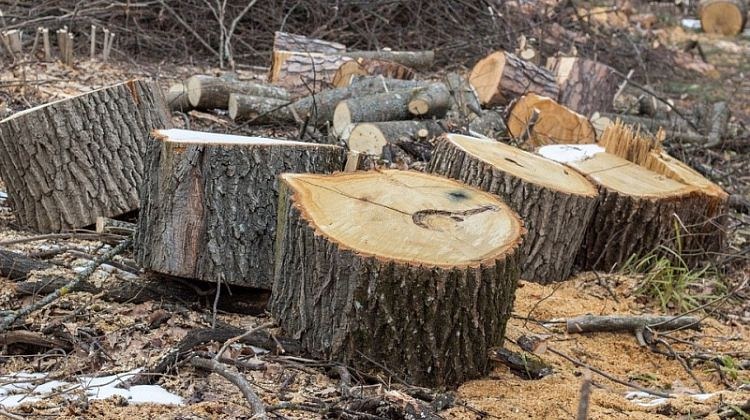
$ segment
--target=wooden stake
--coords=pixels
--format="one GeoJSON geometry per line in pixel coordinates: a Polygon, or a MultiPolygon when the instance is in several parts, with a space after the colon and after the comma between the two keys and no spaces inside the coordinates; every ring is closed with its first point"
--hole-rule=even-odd
{"type": "Polygon", "coordinates": [[[33,44],[29,55],[33,57],[36,51],[38,44],[40,36],[41,28],[37,28],[36,32],[35,30],[35,35],[33,44]]]}
{"type": "Polygon", "coordinates": [[[107,46],[110,35],[110,31],[106,28],[104,28],[103,31],[104,34],[102,52],[102,60],[106,62],[106,54],[107,46]]]}
{"type": "Polygon", "coordinates": [[[96,43],[95,44],[96,36],[96,27],[95,25],[91,25],[91,33],[90,54],[90,59],[93,61],[95,57],[96,43]]]}
{"type": "Polygon", "coordinates": [[[67,40],[67,30],[63,29],[60,29],[56,31],[57,36],[57,40],[60,60],[64,62],[65,54],[65,43],[67,40]]]}
{"type": "Polygon", "coordinates": [[[42,33],[44,52],[44,57],[45,61],[47,61],[51,60],[51,55],[49,37],[49,30],[46,28],[40,28],[42,29],[42,33]]]}
{"type": "Polygon", "coordinates": [[[10,54],[14,57],[21,55],[22,51],[21,32],[18,30],[11,30],[3,32],[4,40],[10,54]]]}
{"type": "Polygon", "coordinates": [[[74,38],[72,33],[68,33],[67,38],[65,43],[66,49],[65,60],[65,64],[69,66],[72,66],[73,62],[73,52],[74,38]]]}
{"type": "Polygon", "coordinates": [[[116,33],[110,32],[110,34],[107,46],[106,45],[105,61],[107,61],[110,55],[113,43],[114,38],[116,33]]]}

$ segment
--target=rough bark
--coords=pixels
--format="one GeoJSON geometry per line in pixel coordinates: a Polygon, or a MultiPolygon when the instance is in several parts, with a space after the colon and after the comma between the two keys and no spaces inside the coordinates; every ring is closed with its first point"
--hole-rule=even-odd
{"type": "Polygon", "coordinates": [[[520,223],[512,211],[494,196],[443,178],[405,171],[342,173],[333,177],[282,175],[274,288],[270,308],[285,332],[295,338],[315,357],[334,359],[364,369],[384,367],[409,383],[425,386],[452,386],[487,373],[489,348],[502,343],[518,277],[520,223]],[[469,231],[488,232],[482,239],[472,234],[474,243],[484,247],[486,240],[497,232],[495,222],[508,219],[508,235],[494,238],[492,244],[508,244],[477,256],[469,263],[470,256],[455,258],[459,254],[474,253],[461,242],[469,231]],[[342,226],[321,226],[317,220],[326,221],[338,208],[353,208],[349,221],[334,217],[342,226]],[[383,229],[400,234],[378,243],[372,230],[383,229]],[[359,223],[370,218],[378,223],[359,223]],[[339,202],[322,203],[328,198],[339,202]]]}
{"type": "Polygon", "coordinates": [[[587,118],[557,103],[553,99],[529,93],[516,100],[510,107],[507,119],[508,132],[514,137],[521,140],[525,147],[532,149],[546,144],[568,144],[591,143],[596,142],[596,132],[593,126],[587,118]]]}
{"type": "Polygon", "coordinates": [[[0,171],[14,206],[14,212],[19,224],[41,232],[57,232],[92,225],[98,216],[113,217],[137,209],[139,205],[137,189],[141,183],[146,139],[152,129],[168,127],[170,124],[163,98],[155,84],[134,80],[21,112],[0,122],[0,171]]]}
{"type": "Polygon", "coordinates": [[[338,43],[291,33],[276,31],[274,34],[273,50],[296,51],[305,52],[328,53],[342,53],[346,51],[346,45],[338,43]]]}
{"type": "Polygon", "coordinates": [[[616,315],[602,316],[586,315],[566,320],[566,333],[573,333],[602,332],[633,332],[647,328],[661,331],[668,330],[679,330],[686,329],[701,330],[701,324],[700,319],[689,316],[663,316],[653,315],[631,316],[620,316],[616,315]]]}
{"type": "Polygon", "coordinates": [[[193,109],[193,106],[190,104],[189,97],[186,86],[183,82],[178,84],[173,84],[169,89],[166,95],[166,103],[170,110],[175,111],[187,112],[193,109]]]}
{"type": "Polygon", "coordinates": [[[227,109],[230,95],[233,93],[287,100],[291,99],[288,91],[280,87],[260,82],[242,81],[226,77],[217,77],[201,75],[190,77],[186,82],[189,100],[191,105],[198,110],[227,109]]]}
{"type": "Polygon", "coordinates": [[[376,51],[348,51],[344,54],[354,59],[359,59],[382,60],[395,62],[410,68],[417,70],[426,70],[433,66],[434,60],[434,51],[430,50],[418,51],[403,51],[380,50],[376,51]]]}
{"type": "Polygon", "coordinates": [[[552,57],[547,60],[547,68],[555,74],[560,90],[560,94],[557,100],[563,105],[585,116],[589,117],[596,112],[611,112],[613,108],[613,98],[619,87],[620,79],[611,67],[596,61],[578,57],[552,57]]]}
{"type": "Polygon", "coordinates": [[[480,115],[482,112],[481,105],[474,89],[468,81],[462,76],[457,73],[449,73],[445,78],[445,82],[450,91],[453,100],[452,107],[458,114],[460,118],[466,118],[472,114],[480,115]]]}
{"type": "Polygon", "coordinates": [[[499,51],[491,54],[478,62],[473,68],[469,77],[469,81],[476,91],[480,101],[485,106],[506,105],[517,97],[529,93],[533,93],[557,99],[559,91],[554,75],[548,70],[525,61],[508,52],[499,51]]]}
{"type": "Polygon", "coordinates": [[[45,262],[32,259],[22,254],[7,250],[0,249],[0,276],[4,277],[12,281],[17,281],[26,279],[33,271],[39,271],[48,269],[54,267],[50,264],[45,262]]]}
{"type": "Polygon", "coordinates": [[[737,35],[742,32],[747,20],[748,10],[748,4],[746,0],[701,0],[699,4],[699,13],[702,27],[704,32],[732,36],[737,35]]]}
{"type": "Polygon", "coordinates": [[[158,132],[148,149],[148,168],[142,194],[143,207],[139,219],[136,256],[140,265],[150,270],[170,275],[207,281],[271,289],[273,246],[277,197],[277,174],[291,172],[314,172],[327,173],[342,170],[345,159],[345,151],[338,146],[171,130],[158,132]],[[180,139],[192,139],[188,144],[180,139]]]}
{"type": "Polygon", "coordinates": [[[278,122],[294,121],[294,116],[288,106],[290,102],[287,100],[247,95],[237,94],[230,94],[228,105],[229,116],[235,121],[242,122],[248,122],[256,124],[266,124],[278,122]]]}
{"type": "Polygon", "coordinates": [[[353,78],[357,76],[381,76],[392,79],[411,80],[415,78],[415,72],[411,68],[392,61],[372,59],[358,58],[358,59],[346,62],[341,65],[334,75],[332,82],[335,87],[342,87],[349,86],[353,78]]]}
{"type": "Polygon", "coordinates": [[[426,161],[430,159],[434,139],[446,131],[439,121],[427,120],[420,121],[412,120],[406,121],[393,121],[355,124],[343,130],[342,138],[351,150],[377,156],[384,156],[386,152],[385,148],[389,145],[399,147],[420,160],[426,161]]]}
{"type": "Polygon", "coordinates": [[[468,125],[469,134],[474,136],[479,135],[494,139],[500,139],[508,136],[508,130],[503,115],[496,111],[492,110],[485,110],[474,118],[472,118],[468,125]]]}
{"type": "Polygon", "coordinates": [[[499,196],[520,215],[528,231],[522,250],[524,261],[521,267],[521,277],[527,280],[545,283],[567,279],[572,269],[577,252],[584,238],[585,228],[593,216],[598,196],[596,188],[583,177],[559,164],[541,157],[495,141],[448,134],[441,138],[434,150],[426,171],[452,178],[499,196]]]}
{"type": "Polygon", "coordinates": [[[416,89],[412,94],[407,107],[409,111],[413,116],[425,118],[441,118],[445,116],[451,104],[451,96],[449,91],[445,85],[441,83],[435,83],[422,88],[416,89]]]}

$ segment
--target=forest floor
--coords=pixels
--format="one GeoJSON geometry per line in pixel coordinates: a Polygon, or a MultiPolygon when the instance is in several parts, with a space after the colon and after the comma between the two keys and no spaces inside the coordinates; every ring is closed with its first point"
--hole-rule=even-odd
{"type": "MultiPolygon", "coordinates": [[[[670,393],[674,398],[655,398],[594,374],[590,410],[591,419],[630,418],[747,418],[750,402],[750,302],[746,285],[750,275],[746,252],[750,236],[748,215],[736,214],[729,237],[729,252],[739,255],[741,260],[721,269],[722,275],[697,275],[684,291],[685,295],[704,295],[704,306],[693,314],[702,318],[702,331],[678,331],[659,335],[660,343],[642,347],[631,333],[568,334],[558,321],[586,314],[681,313],[681,308],[664,306],[640,293],[648,279],[648,275],[581,273],[567,281],[551,285],[522,281],[517,291],[512,318],[508,326],[509,350],[520,350],[513,342],[522,336],[541,336],[547,349],[536,353],[555,373],[538,380],[523,379],[498,362],[487,377],[460,385],[453,406],[438,413],[448,419],[575,418],[582,382],[588,368],[574,364],[560,353],[629,383],[670,393]]],[[[212,325],[212,309],[201,301],[179,306],[171,302],[121,303],[104,302],[88,292],[72,292],[28,317],[25,329],[36,332],[55,327],[74,339],[68,351],[54,351],[55,346],[11,343],[0,333],[0,417],[21,418],[252,418],[251,411],[239,390],[219,375],[206,373],[184,364],[158,381],[161,389],[146,389],[146,393],[164,392],[160,400],[181,399],[181,405],[140,404],[137,389],[114,391],[108,386],[70,386],[85,377],[118,374],[151,366],[191,330],[212,325]],[[39,374],[31,380],[10,375],[20,372],[39,374]],[[124,396],[97,399],[115,392],[124,396]]],[[[0,76],[6,96],[4,114],[136,77],[157,79],[163,87],[194,74],[219,72],[214,68],[83,61],[71,69],[55,63],[26,63],[6,68],[0,76]]],[[[658,42],[682,48],[689,41],[699,41],[710,67],[694,73],[695,77],[654,86],[682,109],[699,100],[728,100],[736,122],[750,127],[750,38],[716,38],[673,26],[662,29],[658,42]]],[[[275,355],[249,346],[235,345],[228,350],[227,358],[263,361],[263,369],[242,371],[266,405],[283,418],[317,418],[341,402],[338,379],[327,364],[302,358],[275,355]]],[[[734,194],[750,195],[750,148],[707,150],[677,147],[685,161],[707,165],[706,174],[734,194]]],[[[194,111],[173,117],[177,126],[225,132],[283,137],[294,134],[287,129],[238,127],[225,116],[194,111]]],[[[74,239],[42,239],[4,247],[27,254],[63,248],[96,254],[110,248],[102,242],[74,239]]],[[[14,282],[0,278],[0,309],[17,309],[40,297],[15,295],[14,282]]],[[[0,209],[0,242],[36,236],[17,227],[7,206],[0,209]]],[[[89,261],[65,251],[52,255],[49,261],[61,266],[55,274],[70,277],[89,261]]],[[[247,329],[266,323],[268,317],[218,313],[217,320],[247,329]]],[[[111,267],[98,270],[93,281],[133,281],[133,275],[111,267]]],[[[354,395],[382,396],[398,378],[381,377],[383,384],[354,389],[354,395]]],[[[207,343],[194,349],[216,353],[221,346],[207,343]]],[[[240,78],[263,77],[255,71],[240,72],[240,78]]],[[[127,253],[114,261],[133,265],[127,253]]]]}

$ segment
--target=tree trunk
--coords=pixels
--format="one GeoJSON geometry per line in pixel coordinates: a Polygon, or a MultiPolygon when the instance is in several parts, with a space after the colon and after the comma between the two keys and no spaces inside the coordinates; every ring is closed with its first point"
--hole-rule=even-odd
{"type": "Polygon", "coordinates": [[[559,91],[554,75],[548,70],[525,61],[508,52],[499,51],[491,54],[478,62],[473,68],[469,77],[469,81],[476,91],[480,101],[485,106],[506,105],[519,96],[529,93],[533,93],[557,99],[559,91]]]}
{"type": "Polygon", "coordinates": [[[445,85],[438,83],[420,87],[398,90],[367,96],[357,95],[339,103],[335,108],[333,116],[333,131],[335,135],[340,136],[346,127],[354,123],[363,122],[377,122],[409,120],[415,115],[411,112],[425,112],[427,116],[441,118],[446,114],[449,104],[450,96],[445,85]]]}
{"type": "Polygon", "coordinates": [[[494,196],[449,180],[416,172],[383,171],[346,173],[332,176],[282,174],[274,284],[270,308],[284,330],[298,339],[313,356],[333,359],[365,369],[375,368],[371,360],[410,383],[425,386],[452,386],[484,374],[488,368],[487,353],[490,347],[501,345],[518,277],[519,247],[524,230],[516,214],[494,196]]]}
{"type": "Polygon", "coordinates": [[[455,179],[499,196],[520,215],[528,231],[522,250],[524,261],[521,267],[521,277],[527,280],[545,283],[567,279],[574,263],[577,251],[583,241],[585,228],[591,219],[597,202],[598,194],[596,187],[579,174],[566,168],[562,165],[539,156],[493,140],[485,140],[453,134],[448,134],[439,141],[426,171],[455,179]]]}
{"type": "Polygon", "coordinates": [[[235,79],[198,75],[190,78],[186,81],[189,100],[191,105],[197,109],[201,110],[222,109],[227,109],[229,100],[230,94],[234,93],[279,99],[288,101],[290,97],[289,93],[285,89],[260,82],[242,81],[235,79]]]}
{"type": "Polygon", "coordinates": [[[169,109],[175,111],[187,112],[193,109],[193,107],[190,103],[186,85],[183,83],[180,83],[171,85],[166,95],[166,102],[169,109]]]}
{"type": "Polygon", "coordinates": [[[257,124],[268,124],[289,122],[295,120],[290,107],[286,106],[291,103],[287,100],[238,94],[230,94],[228,105],[229,116],[235,121],[242,122],[247,121],[257,124]]]}
{"type": "Polygon", "coordinates": [[[355,60],[345,62],[339,68],[333,77],[332,82],[335,87],[345,87],[350,85],[354,77],[359,76],[381,76],[385,78],[407,80],[412,80],[415,76],[414,70],[395,62],[391,61],[359,58],[355,60]]]}
{"type": "Polygon", "coordinates": [[[561,105],[549,98],[530,93],[521,97],[511,105],[508,116],[507,125],[509,133],[531,149],[548,144],[568,144],[591,143],[596,142],[596,133],[594,128],[587,118],[561,105]]]}
{"type": "Polygon", "coordinates": [[[552,57],[547,60],[547,68],[555,74],[560,90],[560,95],[557,99],[559,103],[585,116],[589,117],[596,112],[611,112],[613,108],[613,99],[619,87],[620,79],[611,67],[596,61],[578,57],[552,57]]]}
{"type": "Polygon", "coordinates": [[[665,177],[612,154],[604,152],[601,147],[594,145],[552,145],[539,148],[539,153],[554,160],[560,160],[587,176],[591,181],[599,186],[600,193],[599,204],[589,225],[577,259],[578,263],[585,269],[608,270],[621,267],[623,263],[634,256],[638,258],[653,252],[659,252],[660,245],[679,252],[680,242],[677,228],[681,221],[693,221],[705,210],[705,201],[697,188],[665,177]]]}
{"type": "Polygon", "coordinates": [[[417,121],[412,119],[407,121],[392,121],[355,124],[343,130],[342,140],[346,141],[349,148],[354,151],[366,153],[370,155],[383,156],[385,147],[389,145],[397,146],[410,151],[413,156],[419,160],[428,161],[433,147],[432,140],[446,131],[438,121],[428,120],[417,121]]]}
{"type": "Polygon", "coordinates": [[[271,289],[273,246],[277,200],[277,175],[286,172],[334,172],[344,168],[345,150],[336,146],[176,130],[157,131],[149,147],[147,159],[148,167],[142,195],[143,206],[139,220],[137,240],[137,260],[143,267],[160,273],[212,282],[221,281],[228,284],[271,289]]]}
{"type": "Polygon", "coordinates": [[[158,88],[151,83],[135,80],[91,92],[18,113],[0,122],[0,173],[7,187],[19,224],[41,232],[57,232],[92,225],[98,216],[112,217],[137,209],[139,205],[137,190],[141,183],[146,140],[151,130],[170,125],[163,98],[158,88]]]}
{"type": "Polygon", "coordinates": [[[304,52],[327,53],[342,53],[346,51],[346,45],[338,43],[291,33],[276,31],[274,35],[273,50],[296,51],[304,52]]]}
{"type": "Polygon", "coordinates": [[[748,12],[748,4],[746,0],[701,0],[699,4],[699,13],[703,32],[732,36],[740,34],[743,30],[746,23],[748,12]]]}

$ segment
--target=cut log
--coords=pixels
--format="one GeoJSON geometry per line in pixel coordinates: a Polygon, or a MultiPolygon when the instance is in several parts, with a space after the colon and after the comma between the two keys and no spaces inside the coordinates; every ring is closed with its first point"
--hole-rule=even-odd
{"type": "Polygon", "coordinates": [[[381,76],[392,79],[412,80],[415,76],[415,72],[410,68],[395,62],[391,61],[372,59],[358,58],[358,59],[345,62],[339,68],[333,76],[332,83],[335,87],[342,87],[349,86],[353,78],[357,76],[381,76]]]}
{"type": "Polygon", "coordinates": [[[450,94],[443,83],[435,83],[426,86],[412,89],[397,90],[368,96],[354,96],[338,104],[335,108],[333,116],[333,131],[335,135],[340,136],[346,127],[354,123],[363,122],[379,122],[409,120],[413,117],[415,112],[425,112],[424,116],[441,118],[446,114],[450,100],[450,94]]]}
{"type": "Polygon", "coordinates": [[[483,110],[480,114],[471,119],[468,125],[469,134],[473,136],[483,136],[492,139],[500,139],[508,136],[508,132],[503,115],[496,111],[492,110],[483,110]]]}
{"type": "Polygon", "coordinates": [[[263,124],[292,121],[295,119],[291,108],[287,106],[291,103],[287,100],[247,95],[237,94],[234,93],[230,95],[228,105],[229,116],[235,121],[249,121],[256,124],[263,124]]]}
{"type": "Polygon", "coordinates": [[[359,123],[345,129],[342,138],[351,150],[377,156],[383,156],[385,146],[393,145],[414,151],[414,155],[421,160],[429,160],[433,145],[430,141],[446,131],[439,122],[430,120],[416,121],[410,120],[408,121],[396,121],[365,123],[359,123]]]}
{"type": "Polygon", "coordinates": [[[613,68],[597,61],[578,57],[550,57],[547,62],[547,67],[555,74],[557,82],[560,87],[559,103],[585,116],[589,117],[596,112],[611,112],[613,108],[613,100],[619,86],[620,80],[613,68]]]}
{"type": "Polygon", "coordinates": [[[0,276],[13,281],[25,280],[34,271],[46,270],[55,266],[45,262],[32,259],[22,254],[8,250],[0,249],[0,276]]]}
{"type": "Polygon", "coordinates": [[[323,53],[342,53],[346,51],[346,45],[338,43],[291,33],[276,31],[274,35],[273,50],[278,50],[323,53]]]}
{"type": "Polygon", "coordinates": [[[699,4],[699,12],[702,28],[704,32],[731,36],[737,35],[742,32],[747,20],[748,10],[748,4],[746,0],[701,0],[699,4]]]}
{"type": "Polygon", "coordinates": [[[274,284],[270,308],[284,330],[301,340],[303,346],[315,357],[329,358],[366,369],[375,367],[372,361],[411,384],[426,386],[452,386],[484,374],[488,368],[487,351],[502,342],[518,278],[519,250],[524,230],[518,216],[496,197],[454,181],[416,172],[388,171],[344,173],[332,176],[282,174],[274,284]]]}
{"type": "Polygon", "coordinates": [[[168,127],[170,123],[163,98],[158,88],[152,83],[134,80],[20,112],[0,122],[0,173],[12,200],[14,213],[20,224],[41,232],[57,232],[92,225],[98,216],[113,217],[137,209],[139,205],[137,190],[141,183],[143,168],[142,158],[149,132],[153,129],[168,127]]]}
{"type": "Polygon", "coordinates": [[[596,131],[587,118],[561,105],[549,98],[530,93],[521,97],[511,105],[507,121],[508,132],[514,137],[527,139],[523,143],[531,149],[548,144],[569,144],[592,143],[596,142],[596,131]],[[535,123],[531,123],[532,115],[536,115],[535,123]]]}
{"type": "Polygon", "coordinates": [[[469,81],[476,91],[480,101],[485,106],[506,105],[519,96],[529,93],[533,93],[557,99],[559,91],[554,75],[548,70],[525,61],[508,52],[499,51],[491,54],[478,62],[473,68],[469,77],[469,81]]]}
{"type": "Polygon", "coordinates": [[[96,221],[95,231],[98,233],[108,233],[126,236],[132,235],[136,231],[136,226],[134,223],[103,217],[98,217],[96,221]]]}
{"type": "Polygon", "coordinates": [[[583,240],[585,228],[593,216],[598,197],[597,188],[580,174],[548,159],[493,140],[487,140],[454,134],[447,134],[438,142],[426,171],[452,178],[499,196],[520,215],[529,231],[521,251],[525,261],[521,267],[521,278],[546,284],[567,279],[575,262],[576,254],[583,240]]]}
{"type": "Polygon", "coordinates": [[[166,103],[170,110],[185,112],[192,110],[193,108],[189,100],[189,97],[186,86],[183,82],[178,84],[173,84],[169,89],[166,95],[166,103]]]}
{"type": "Polygon", "coordinates": [[[629,332],[642,331],[647,327],[653,330],[658,331],[681,330],[686,329],[701,330],[701,322],[699,318],[688,316],[665,316],[653,315],[631,316],[621,316],[615,315],[603,316],[585,315],[566,320],[566,332],[572,334],[577,333],[600,332],[629,332]]]}
{"type": "Polygon", "coordinates": [[[147,158],[147,170],[141,194],[143,205],[139,218],[136,259],[142,267],[164,274],[213,282],[270,289],[271,285],[275,220],[278,197],[276,175],[286,172],[334,172],[344,168],[345,151],[337,146],[176,130],[158,130],[149,146],[147,158]]]}
{"type": "Polygon", "coordinates": [[[199,110],[227,109],[230,94],[234,93],[288,100],[290,99],[290,95],[285,89],[275,86],[259,82],[242,81],[225,77],[224,78],[201,75],[190,77],[186,83],[190,105],[199,110]]]}
{"type": "Polygon", "coordinates": [[[677,227],[684,221],[694,220],[705,211],[705,203],[698,189],[656,173],[617,156],[606,152],[599,145],[550,145],[539,148],[539,153],[548,158],[563,162],[589,177],[600,189],[599,204],[589,225],[576,261],[585,269],[610,270],[620,266],[632,257],[641,257],[653,252],[658,252],[662,246],[679,252],[680,242],[677,227]]]}
{"type": "Polygon", "coordinates": [[[450,91],[453,101],[452,107],[458,114],[460,118],[464,118],[472,114],[480,115],[482,112],[481,105],[474,89],[466,79],[457,73],[449,73],[445,78],[445,82],[450,91]]]}

